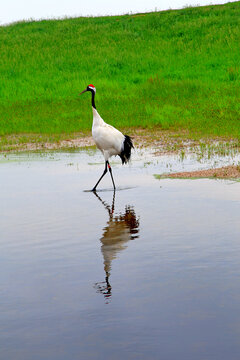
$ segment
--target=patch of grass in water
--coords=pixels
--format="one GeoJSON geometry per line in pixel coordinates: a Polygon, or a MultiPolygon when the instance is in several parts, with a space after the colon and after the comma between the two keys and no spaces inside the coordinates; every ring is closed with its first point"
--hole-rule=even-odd
{"type": "Polygon", "coordinates": [[[238,181],[236,182],[240,181],[240,179],[230,178],[232,177],[226,178],[220,178],[216,176],[202,177],[194,177],[196,176],[190,177],[180,177],[182,176],[176,177],[171,177],[166,174],[161,175],[157,174],[155,174],[153,175],[155,179],[160,180],[166,179],[171,180],[203,180],[207,179],[212,180],[225,180],[238,181]]]}

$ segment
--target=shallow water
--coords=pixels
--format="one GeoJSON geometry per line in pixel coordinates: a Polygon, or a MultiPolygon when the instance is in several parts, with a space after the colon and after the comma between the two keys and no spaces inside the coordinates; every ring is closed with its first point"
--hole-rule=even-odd
{"type": "Polygon", "coordinates": [[[115,195],[111,189],[111,180],[108,173],[98,188],[102,190],[96,194],[83,191],[91,189],[104,169],[101,154],[90,151],[77,151],[72,153],[20,154],[0,158],[0,227],[1,231],[0,246],[1,262],[0,285],[0,358],[5,360],[126,359],[200,359],[239,359],[240,353],[240,241],[239,237],[240,183],[229,181],[205,180],[156,180],[152,174],[181,170],[197,170],[217,161],[221,166],[230,160],[225,158],[206,159],[200,163],[191,155],[182,160],[176,156],[153,157],[151,153],[142,152],[134,153],[132,165],[122,167],[119,161],[113,161],[113,172],[117,188],[115,195]]]}

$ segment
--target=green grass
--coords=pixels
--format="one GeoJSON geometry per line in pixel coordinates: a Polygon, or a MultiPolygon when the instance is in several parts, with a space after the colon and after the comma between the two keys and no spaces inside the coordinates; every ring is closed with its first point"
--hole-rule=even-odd
{"type": "Polygon", "coordinates": [[[22,22],[0,28],[0,135],[19,134],[69,134],[79,131],[87,131],[91,129],[92,115],[89,94],[78,95],[90,82],[97,87],[96,103],[97,109],[104,120],[119,128],[140,127],[153,129],[157,127],[177,131],[188,130],[191,136],[223,136],[240,138],[240,53],[239,49],[240,39],[240,1],[224,5],[190,8],[145,14],[108,17],[22,22]]]}

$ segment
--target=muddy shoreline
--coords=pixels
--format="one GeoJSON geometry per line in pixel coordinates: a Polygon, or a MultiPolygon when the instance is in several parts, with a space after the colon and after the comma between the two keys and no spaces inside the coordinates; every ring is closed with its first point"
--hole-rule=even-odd
{"type": "Polygon", "coordinates": [[[228,165],[230,166],[226,166],[219,168],[217,168],[202,170],[187,172],[182,172],[167,174],[162,175],[161,178],[165,178],[186,179],[196,179],[205,178],[232,179],[240,179],[240,166],[238,165],[228,165]]]}
{"type": "MultiPolygon", "coordinates": [[[[158,130],[135,129],[123,131],[123,133],[127,133],[133,138],[134,146],[138,149],[151,148],[154,157],[159,157],[163,155],[174,154],[184,157],[188,153],[193,153],[202,158],[205,156],[210,157],[216,155],[224,156],[239,153],[240,151],[240,143],[238,139],[211,138],[197,139],[193,139],[185,132],[180,133],[158,130]]],[[[24,152],[64,150],[68,151],[81,148],[85,148],[96,147],[90,132],[88,133],[82,133],[72,134],[68,137],[64,135],[48,137],[50,136],[26,135],[10,136],[0,138],[0,154],[24,152]]],[[[189,172],[169,173],[160,175],[161,178],[209,178],[232,179],[236,179],[240,178],[240,165],[234,165],[230,164],[223,167],[189,172]]]]}
{"type": "MultiPolygon", "coordinates": [[[[122,132],[130,135],[133,139],[134,145],[141,148],[148,147],[156,148],[155,155],[179,153],[181,151],[185,149],[194,149],[199,146],[210,146],[213,144],[223,144],[240,149],[240,140],[231,138],[207,137],[194,137],[185,131],[177,132],[159,129],[123,129],[122,132]]],[[[30,134],[25,134],[4,136],[0,136],[0,153],[26,151],[49,150],[57,150],[79,148],[91,146],[95,146],[92,136],[90,131],[85,133],[61,134],[46,135],[30,134]]]]}

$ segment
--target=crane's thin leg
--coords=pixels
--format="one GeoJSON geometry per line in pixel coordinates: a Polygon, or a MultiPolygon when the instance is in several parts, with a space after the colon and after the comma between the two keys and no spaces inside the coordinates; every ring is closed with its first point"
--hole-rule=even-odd
{"type": "Polygon", "coordinates": [[[107,165],[108,161],[105,162],[105,167],[104,171],[102,175],[92,190],[92,191],[96,191],[96,189],[98,185],[104,176],[107,172],[107,165]]]}
{"type": "Polygon", "coordinates": [[[113,185],[114,190],[114,192],[116,188],[115,185],[112,173],[112,170],[110,165],[108,161],[107,162],[108,168],[110,173],[113,185]]]}

